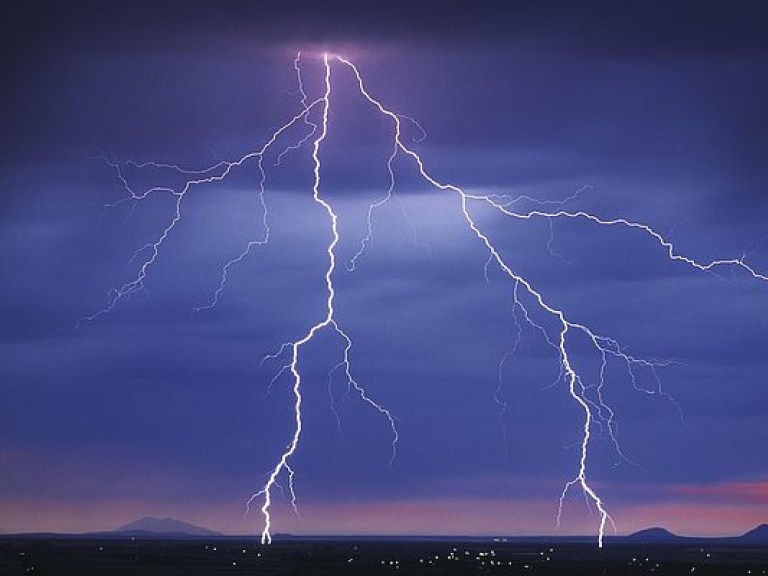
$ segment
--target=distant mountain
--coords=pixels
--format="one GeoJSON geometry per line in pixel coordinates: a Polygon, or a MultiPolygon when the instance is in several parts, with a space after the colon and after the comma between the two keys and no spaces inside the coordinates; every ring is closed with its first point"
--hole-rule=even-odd
{"type": "Polygon", "coordinates": [[[664,528],[658,527],[653,527],[630,534],[624,538],[626,541],[638,543],[670,543],[679,541],[681,537],[672,533],[664,528]]]}
{"type": "Polygon", "coordinates": [[[114,532],[123,533],[162,534],[174,534],[196,536],[221,536],[221,533],[171,518],[144,517],[135,521],[131,522],[120,527],[114,532]]]}
{"type": "Polygon", "coordinates": [[[762,524],[740,536],[722,536],[718,537],[710,536],[680,536],[660,527],[649,528],[626,536],[617,538],[619,541],[638,544],[656,544],[690,542],[719,542],[738,545],[768,545],[768,524],[762,524]]]}
{"type": "Polygon", "coordinates": [[[752,543],[768,544],[768,524],[762,524],[735,539],[739,541],[739,542],[752,543]]]}

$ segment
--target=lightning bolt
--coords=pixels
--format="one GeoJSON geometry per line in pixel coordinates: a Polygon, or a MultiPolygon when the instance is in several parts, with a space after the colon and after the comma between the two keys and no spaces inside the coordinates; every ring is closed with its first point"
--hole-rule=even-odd
{"type": "Polygon", "coordinates": [[[328,134],[332,97],[332,70],[337,66],[352,73],[359,94],[377,113],[390,120],[392,128],[391,148],[386,163],[390,183],[382,196],[367,207],[367,230],[355,255],[345,265],[353,272],[373,239],[375,212],[396,197],[395,160],[401,156],[412,163],[421,179],[430,187],[456,197],[465,224],[486,252],[485,279],[493,266],[512,284],[512,314],[517,329],[513,344],[499,363],[499,384],[493,396],[502,412],[507,407],[502,397],[504,363],[514,355],[520,340],[523,323],[542,338],[556,356],[560,372],[553,385],[563,382],[582,419],[578,456],[573,474],[565,483],[559,498],[556,520],[559,526],[565,499],[572,489],[580,489],[589,507],[598,511],[597,542],[602,548],[606,527],[613,522],[604,502],[589,480],[589,455],[595,429],[606,431],[618,455],[627,461],[618,442],[618,425],[613,411],[603,398],[608,362],[620,362],[636,390],[673,400],[663,388],[657,370],[669,365],[671,361],[642,359],[629,354],[617,340],[571,319],[505,259],[489,234],[473,216],[473,206],[489,207],[503,217],[518,221],[545,220],[551,229],[547,249],[556,256],[552,249],[552,223],[559,220],[584,220],[597,227],[630,229],[656,243],[667,259],[698,271],[716,273],[721,269],[739,270],[756,280],[768,282],[768,276],[749,265],[744,257],[700,261],[681,253],[670,240],[647,224],[622,218],[607,219],[587,211],[566,209],[564,204],[576,199],[583,189],[562,201],[544,201],[525,196],[471,193],[453,183],[443,182],[429,172],[420,154],[403,139],[403,121],[416,125],[423,139],[426,134],[416,120],[390,110],[369,92],[357,65],[343,56],[325,53],[322,57],[323,95],[313,100],[309,99],[303,83],[300,52],[294,62],[302,109],[272,134],[263,146],[233,161],[222,161],[200,170],[189,170],[173,164],[106,161],[115,171],[128,196],[111,206],[124,202],[138,203],[155,194],[168,194],[174,198],[174,211],[156,238],[137,250],[133,260],[140,262],[135,277],[110,293],[105,308],[80,319],[79,323],[96,319],[112,311],[120,302],[146,289],[145,280],[157,260],[166,241],[181,219],[185,197],[197,186],[224,181],[233,169],[253,160],[259,175],[257,188],[262,234],[223,264],[218,286],[209,302],[194,308],[198,311],[214,309],[227,285],[230,269],[244,260],[253,249],[269,242],[270,232],[265,192],[264,158],[291,130],[303,127],[304,135],[281,149],[274,163],[279,164],[285,155],[311,144],[313,171],[312,198],[324,212],[330,225],[331,238],[325,249],[328,264],[325,273],[325,314],[300,337],[283,344],[276,353],[266,356],[264,360],[285,359],[270,385],[286,374],[291,374],[293,399],[293,434],[262,487],[247,500],[246,509],[259,500],[264,523],[260,542],[271,543],[273,491],[282,489],[281,478],[287,477],[291,504],[296,512],[295,472],[290,463],[298,449],[303,430],[301,352],[320,332],[331,331],[343,344],[340,359],[329,375],[330,380],[338,370],[343,373],[349,387],[388,421],[392,433],[391,460],[395,457],[399,437],[393,413],[373,399],[353,375],[351,359],[353,340],[336,319],[334,276],[337,270],[337,247],[340,241],[337,212],[322,194],[322,148],[328,134]],[[153,187],[138,191],[131,186],[125,170],[147,168],[173,171],[187,179],[178,187],[153,187]],[[601,362],[594,382],[573,366],[574,339],[585,338],[601,362]],[[639,373],[650,373],[654,386],[640,386],[639,373]],[[552,327],[533,317],[530,306],[549,319],[552,327]]]}
{"type": "Polygon", "coordinates": [[[293,472],[289,464],[289,460],[297,450],[302,430],[302,399],[301,388],[302,378],[298,366],[300,348],[307,344],[321,331],[329,327],[344,340],[345,344],[342,362],[337,366],[342,366],[349,383],[356,389],[365,402],[371,405],[387,418],[393,433],[392,450],[392,461],[395,456],[396,445],[399,437],[393,416],[388,409],[373,401],[351,374],[350,355],[352,347],[352,340],[335,319],[334,301],[336,296],[333,279],[337,259],[335,250],[340,238],[338,230],[338,217],[331,205],[320,195],[321,172],[320,148],[328,133],[328,119],[332,87],[330,59],[326,53],[323,57],[325,90],[321,100],[321,118],[319,135],[313,140],[312,155],[314,165],[313,200],[325,210],[331,225],[332,238],[326,249],[328,264],[325,275],[327,294],[326,306],[327,310],[325,318],[312,326],[302,338],[283,346],[290,354],[289,369],[293,378],[293,383],[295,427],[292,439],[271,472],[263,488],[249,499],[247,507],[257,498],[263,496],[263,503],[261,510],[264,520],[264,526],[261,536],[262,544],[271,543],[271,512],[272,493],[282,472],[287,470],[291,487],[292,500],[295,508],[295,494],[293,490],[293,472]]]}

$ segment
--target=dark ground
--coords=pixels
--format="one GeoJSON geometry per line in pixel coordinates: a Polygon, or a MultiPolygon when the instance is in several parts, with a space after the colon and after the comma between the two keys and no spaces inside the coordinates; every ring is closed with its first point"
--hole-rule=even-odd
{"type": "Polygon", "coordinates": [[[721,575],[768,576],[768,549],[748,546],[654,545],[607,544],[602,551],[593,544],[547,544],[494,542],[404,541],[307,541],[293,540],[262,547],[252,541],[204,539],[182,541],[114,539],[0,539],[0,576],[11,576],[31,574],[45,576],[140,575],[288,575],[403,574],[412,575],[505,574],[550,575],[601,574],[721,575]]]}

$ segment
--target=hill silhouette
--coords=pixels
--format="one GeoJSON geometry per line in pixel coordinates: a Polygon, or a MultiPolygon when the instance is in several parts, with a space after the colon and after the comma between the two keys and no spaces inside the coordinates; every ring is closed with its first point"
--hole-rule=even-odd
{"type": "Polygon", "coordinates": [[[681,537],[661,527],[651,527],[653,528],[644,529],[629,535],[626,538],[627,541],[641,543],[656,543],[675,542],[681,539],[681,537]]]}
{"type": "Polygon", "coordinates": [[[750,543],[764,543],[768,544],[768,524],[762,524],[752,529],[739,537],[738,536],[738,540],[750,543]]]}
{"type": "Polygon", "coordinates": [[[176,534],[196,536],[222,536],[220,532],[213,531],[187,522],[181,521],[171,518],[160,518],[148,516],[139,519],[119,527],[115,532],[124,533],[159,534],[176,534]]]}

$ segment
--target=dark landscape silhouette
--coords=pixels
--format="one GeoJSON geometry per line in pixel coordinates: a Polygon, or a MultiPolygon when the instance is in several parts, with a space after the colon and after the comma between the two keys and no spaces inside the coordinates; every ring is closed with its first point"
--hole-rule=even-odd
{"type": "Polygon", "coordinates": [[[108,531],[83,534],[21,534],[0,536],[0,574],[11,576],[32,574],[64,576],[167,574],[291,574],[300,575],[375,574],[401,574],[417,575],[498,573],[536,575],[572,574],[629,574],[768,575],[768,525],[762,524],[743,534],[719,537],[698,537],[677,535],[661,527],[653,527],[627,535],[607,537],[604,549],[597,548],[594,536],[367,536],[317,536],[276,534],[273,545],[261,546],[256,536],[226,535],[190,523],[168,518],[145,517],[108,531]]]}

